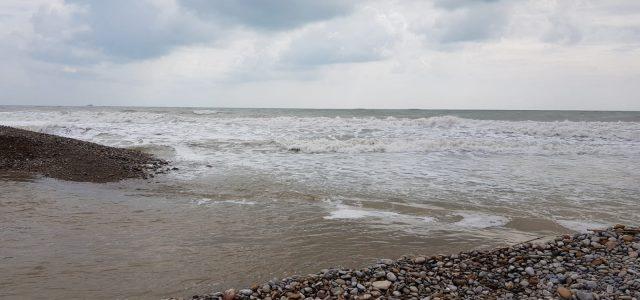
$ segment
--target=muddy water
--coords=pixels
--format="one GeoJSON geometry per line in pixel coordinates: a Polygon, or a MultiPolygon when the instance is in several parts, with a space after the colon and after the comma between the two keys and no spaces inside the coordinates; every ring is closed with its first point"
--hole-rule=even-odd
{"type": "Polygon", "coordinates": [[[447,253],[470,248],[495,246],[568,230],[552,221],[539,218],[514,218],[504,226],[492,227],[462,226],[451,228],[428,225],[431,221],[418,218],[426,208],[411,208],[398,203],[371,203],[370,209],[394,210],[397,214],[361,217],[332,215],[322,197],[288,189],[262,188],[258,182],[249,183],[257,191],[238,186],[230,189],[225,179],[208,178],[202,181],[211,183],[209,190],[196,185],[185,188],[186,182],[165,181],[161,178],[155,182],[135,181],[112,184],[69,183],[51,179],[36,178],[14,181],[5,179],[1,183],[3,192],[0,196],[0,267],[0,297],[5,298],[146,298],[150,299],[173,296],[184,296],[231,287],[240,287],[286,275],[311,273],[330,266],[360,267],[373,263],[376,258],[416,254],[447,253]]]}

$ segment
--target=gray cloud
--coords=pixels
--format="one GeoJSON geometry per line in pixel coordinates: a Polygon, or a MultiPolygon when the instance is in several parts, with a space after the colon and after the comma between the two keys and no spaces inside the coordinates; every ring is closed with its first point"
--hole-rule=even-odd
{"type": "Polygon", "coordinates": [[[217,22],[221,21],[243,25],[256,29],[279,30],[291,29],[308,23],[332,18],[349,14],[353,9],[353,0],[325,0],[321,1],[309,0],[252,1],[248,0],[219,0],[215,1],[203,0],[180,0],[181,4],[186,8],[191,10],[206,20],[217,22]]]}
{"type": "Polygon", "coordinates": [[[214,36],[212,29],[181,14],[173,12],[166,13],[161,8],[142,1],[111,0],[107,1],[84,1],[88,7],[88,13],[82,16],[82,20],[89,25],[90,30],[80,33],[74,42],[80,45],[95,46],[111,56],[128,59],[142,59],[161,55],[166,53],[176,46],[211,40],[214,36]]]}
{"type": "Polygon", "coordinates": [[[439,42],[446,43],[466,42],[481,41],[498,37],[504,32],[508,24],[508,12],[505,4],[497,0],[457,0],[453,1],[435,1],[436,6],[446,9],[441,18],[437,20],[435,29],[439,38],[439,42]]]}
{"type": "Polygon", "coordinates": [[[177,6],[164,6],[159,3],[148,1],[111,0],[107,1],[93,0],[68,0],[64,9],[44,5],[32,16],[32,25],[36,34],[31,43],[32,52],[35,58],[45,61],[76,65],[88,64],[103,61],[124,62],[161,56],[180,46],[211,42],[235,27],[249,27],[253,29],[280,30],[292,29],[308,23],[347,14],[352,10],[352,3],[348,1],[298,1],[292,0],[272,2],[260,1],[220,1],[186,0],[179,1],[177,6]]]}
{"type": "Polygon", "coordinates": [[[150,58],[165,54],[177,46],[209,41],[216,36],[214,28],[178,11],[172,10],[143,1],[127,1],[123,0],[95,1],[78,0],[70,3],[65,10],[51,8],[45,5],[38,10],[31,19],[36,35],[33,47],[35,56],[42,60],[63,62],[69,64],[82,64],[104,60],[125,61],[150,58]]]}

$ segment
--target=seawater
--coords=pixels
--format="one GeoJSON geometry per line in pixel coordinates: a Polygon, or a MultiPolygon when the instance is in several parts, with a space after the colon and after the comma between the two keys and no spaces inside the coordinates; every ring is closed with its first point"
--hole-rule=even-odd
{"type": "Polygon", "coordinates": [[[416,254],[432,254],[502,245],[551,234],[583,230],[615,223],[637,224],[640,217],[640,112],[381,110],[313,110],[279,109],[67,107],[4,107],[0,107],[0,124],[55,134],[112,146],[138,149],[168,160],[179,169],[147,181],[135,180],[106,184],[72,183],[44,178],[7,178],[0,180],[0,267],[0,296],[18,298],[34,296],[120,298],[152,298],[189,295],[233,286],[237,287],[287,275],[314,272],[330,266],[361,267],[373,263],[376,258],[416,254]]]}

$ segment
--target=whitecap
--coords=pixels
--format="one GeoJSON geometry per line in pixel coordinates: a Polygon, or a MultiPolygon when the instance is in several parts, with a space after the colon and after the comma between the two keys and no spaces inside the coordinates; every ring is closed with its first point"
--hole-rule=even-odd
{"type": "Polygon", "coordinates": [[[193,110],[192,113],[198,115],[205,115],[218,114],[219,112],[215,110],[193,110]]]}
{"type": "Polygon", "coordinates": [[[195,200],[194,201],[195,204],[200,206],[201,205],[205,205],[207,204],[212,200],[208,198],[201,198],[203,199],[195,200]]]}

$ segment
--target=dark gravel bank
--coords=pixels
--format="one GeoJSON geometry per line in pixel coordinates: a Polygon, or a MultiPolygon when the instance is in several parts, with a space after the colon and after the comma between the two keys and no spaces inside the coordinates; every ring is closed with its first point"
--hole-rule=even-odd
{"type": "Polygon", "coordinates": [[[91,182],[101,183],[118,181],[129,178],[148,178],[163,168],[167,163],[148,154],[132,150],[110,147],[84,141],[25,130],[0,125],[0,172],[27,172],[70,181],[91,182]]]}
{"type": "Polygon", "coordinates": [[[342,269],[327,269],[315,274],[285,278],[279,281],[271,281],[240,290],[231,289],[227,291],[192,297],[196,299],[423,299],[574,299],[582,300],[605,299],[640,299],[640,229],[617,225],[613,228],[580,234],[562,236],[545,243],[533,243],[529,242],[488,251],[472,251],[446,256],[403,258],[398,260],[382,259],[375,265],[360,270],[342,269]]]}

